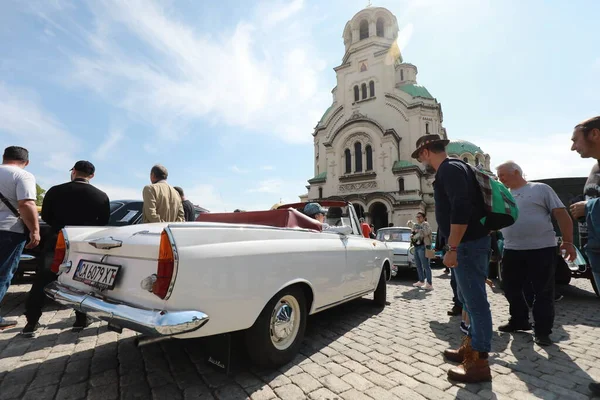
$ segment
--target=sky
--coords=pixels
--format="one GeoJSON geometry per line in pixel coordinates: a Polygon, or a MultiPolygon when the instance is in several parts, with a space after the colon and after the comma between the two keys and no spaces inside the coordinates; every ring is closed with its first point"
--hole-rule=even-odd
{"type": "MultiPolygon", "coordinates": [[[[331,90],[337,83],[333,68],[340,65],[344,52],[342,33],[346,22],[369,3],[365,0],[269,0],[255,2],[172,0],[108,0],[78,1],[56,0],[5,0],[0,18],[0,146],[19,145],[30,149],[30,169],[43,189],[67,181],[75,160],[88,159],[97,166],[93,183],[114,199],[140,199],[152,165],[159,163],[169,168],[169,183],[183,187],[189,200],[213,211],[269,209],[275,202],[296,202],[306,191],[307,180],[313,177],[313,128],[332,101],[331,90]]],[[[593,163],[570,151],[570,138],[574,124],[600,113],[600,35],[597,30],[600,1],[506,0],[372,0],[372,5],[388,8],[398,19],[403,60],[418,66],[418,79],[441,104],[449,138],[473,141],[491,156],[492,167],[510,159],[521,165],[528,179],[587,176],[593,163]]]]}

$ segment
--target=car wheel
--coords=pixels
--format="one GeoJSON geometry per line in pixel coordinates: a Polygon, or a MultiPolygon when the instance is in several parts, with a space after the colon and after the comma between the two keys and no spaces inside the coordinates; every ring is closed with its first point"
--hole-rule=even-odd
{"type": "Polygon", "coordinates": [[[595,281],[594,277],[592,276],[590,279],[592,286],[593,289],[595,293],[598,297],[600,297],[600,293],[595,281]]]}
{"type": "Polygon", "coordinates": [[[297,353],[304,336],[307,319],[306,299],[303,290],[295,285],[284,289],[272,298],[262,311],[252,327],[245,333],[245,342],[250,357],[255,364],[261,367],[269,368],[281,366],[291,361],[297,353]]]}
{"type": "Polygon", "coordinates": [[[385,266],[381,272],[378,284],[376,289],[374,293],[374,301],[377,306],[381,307],[385,307],[387,299],[387,286],[385,274],[385,266]]]}

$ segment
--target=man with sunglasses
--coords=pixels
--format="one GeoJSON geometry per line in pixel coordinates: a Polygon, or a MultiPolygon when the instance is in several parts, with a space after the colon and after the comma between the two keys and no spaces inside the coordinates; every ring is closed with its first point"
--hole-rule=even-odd
{"type": "Polygon", "coordinates": [[[483,200],[472,168],[461,160],[448,157],[445,149],[449,141],[434,134],[422,136],[418,139],[412,156],[425,166],[427,172],[435,173],[434,194],[436,218],[441,236],[446,240],[444,265],[454,269],[460,300],[470,319],[470,326],[461,346],[458,350],[447,350],[443,353],[449,361],[460,362],[461,365],[448,371],[448,377],[452,380],[469,383],[488,381],[492,379],[487,355],[491,349],[492,331],[492,318],[487,296],[485,281],[487,277],[491,242],[489,233],[479,220],[485,215],[483,200]]]}

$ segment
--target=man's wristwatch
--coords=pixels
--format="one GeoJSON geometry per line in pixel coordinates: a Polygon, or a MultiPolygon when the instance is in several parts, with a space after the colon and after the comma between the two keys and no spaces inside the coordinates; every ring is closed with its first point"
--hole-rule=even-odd
{"type": "Polygon", "coordinates": [[[451,246],[447,244],[443,247],[443,249],[444,251],[449,252],[453,251],[457,251],[457,247],[455,246],[451,246]]]}

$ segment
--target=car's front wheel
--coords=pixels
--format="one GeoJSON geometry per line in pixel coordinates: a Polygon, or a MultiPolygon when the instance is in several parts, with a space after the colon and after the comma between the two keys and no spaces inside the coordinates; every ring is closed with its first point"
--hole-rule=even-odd
{"type": "Polygon", "coordinates": [[[293,286],[284,289],[274,296],[265,307],[251,328],[246,332],[245,337],[246,346],[250,357],[256,365],[267,368],[280,366],[289,362],[294,358],[298,351],[304,335],[307,319],[306,299],[303,290],[299,287],[293,286]]]}

